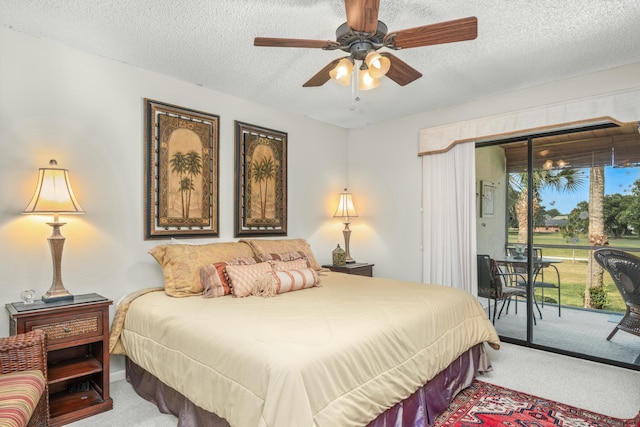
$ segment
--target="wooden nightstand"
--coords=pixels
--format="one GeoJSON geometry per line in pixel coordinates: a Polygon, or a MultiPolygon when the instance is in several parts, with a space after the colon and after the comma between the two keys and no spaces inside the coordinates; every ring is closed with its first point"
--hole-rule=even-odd
{"type": "Polygon", "coordinates": [[[5,304],[10,316],[10,335],[29,332],[34,329],[43,329],[47,336],[48,380],[50,407],[51,426],[60,426],[113,408],[113,402],[109,393],[109,306],[113,302],[97,294],[75,295],[73,300],[45,303],[39,300],[27,305],[21,302],[5,304]]]}
{"type": "Polygon", "coordinates": [[[351,263],[344,266],[328,265],[323,265],[322,267],[330,269],[331,271],[344,273],[348,274],[365,276],[372,277],[373,275],[372,271],[374,264],[362,263],[351,263]]]}

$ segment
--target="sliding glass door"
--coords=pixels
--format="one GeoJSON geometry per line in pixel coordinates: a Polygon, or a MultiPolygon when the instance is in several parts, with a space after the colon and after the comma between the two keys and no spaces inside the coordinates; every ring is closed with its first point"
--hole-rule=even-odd
{"type": "Polygon", "coordinates": [[[593,252],[601,247],[615,247],[631,253],[640,254],[640,136],[637,124],[623,127],[609,125],[534,134],[521,137],[478,143],[476,151],[476,174],[478,185],[478,253],[491,255],[499,269],[504,298],[498,301],[495,325],[503,339],[518,341],[529,345],[609,363],[640,369],[640,339],[632,334],[618,333],[611,339],[606,339],[626,309],[622,296],[609,275],[594,261],[593,252]]]}

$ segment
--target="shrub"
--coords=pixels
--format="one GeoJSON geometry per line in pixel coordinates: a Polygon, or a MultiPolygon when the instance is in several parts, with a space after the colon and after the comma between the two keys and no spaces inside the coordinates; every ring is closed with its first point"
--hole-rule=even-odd
{"type": "Polygon", "coordinates": [[[599,286],[597,287],[593,287],[589,289],[592,307],[598,309],[603,309],[608,303],[608,295],[605,286],[599,286]]]}

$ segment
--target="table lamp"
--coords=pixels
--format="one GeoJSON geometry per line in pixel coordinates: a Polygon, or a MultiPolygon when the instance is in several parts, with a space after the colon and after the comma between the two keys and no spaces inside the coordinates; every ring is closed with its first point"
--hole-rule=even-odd
{"type": "Polygon", "coordinates": [[[51,252],[53,264],[53,279],[51,287],[42,297],[42,302],[50,302],[73,299],[73,295],[68,292],[64,287],[61,276],[61,259],[65,237],[60,234],[60,227],[66,223],[59,221],[59,214],[83,214],[84,212],[75,197],[71,186],[68,169],[58,169],[56,160],[50,160],[48,168],[40,168],[35,193],[23,214],[49,214],[54,216],[53,222],[46,223],[52,227],[52,233],[48,240],[51,252]]]}
{"type": "Polygon", "coordinates": [[[345,226],[343,232],[345,243],[345,251],[346,263],[353,263],[356,261],[350,256],[349,243],[351,231],[349,228],[350,221],[350,217],[358,217],[354,207],[351,193],[349,193],[345,187],[344,192],[340,193],[340,198],[338,207],[333,217],[338,217],[343,218],[343,222],[345,226]]]}

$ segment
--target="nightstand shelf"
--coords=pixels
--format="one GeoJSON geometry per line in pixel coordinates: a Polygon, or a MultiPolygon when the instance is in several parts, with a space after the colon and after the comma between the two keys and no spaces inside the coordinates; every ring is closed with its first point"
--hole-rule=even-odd
{"type": "Polygon", "coordinates": [[[37,329],[45,330],[47,337],[47,358],[50,416],[52,427],[60,426],[112,409],[113,402],[109,394],[109,330],[108,326],[111,301],[97,294],[75,295],[73,300],[45,303],[38,301],[28,305],[21,302],[7,304],[6,308],[10,315],[10,334],[15,335],[37,329]]]}
{"type": "Polygon", "coordinates": [[[52,365],[48,365],[48,376],[50,385],[64,381],[89,375],[102,371],[102,363],[93,357],[85,357],[83,358],[71,359],[52,365]]]}
{"type": "Polygon", "coordinates": [[[323,265],[322,267],[326,268],[332,271],[337,272],[355,275],[365,276],[372,277],[374,272],[372,272],[374,264],[364,263],[351,263],[343,266],[329,265],[323,265]]]}

